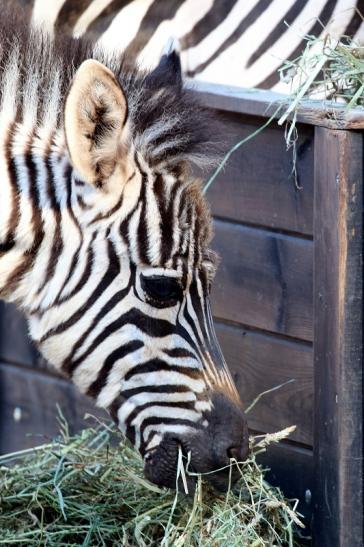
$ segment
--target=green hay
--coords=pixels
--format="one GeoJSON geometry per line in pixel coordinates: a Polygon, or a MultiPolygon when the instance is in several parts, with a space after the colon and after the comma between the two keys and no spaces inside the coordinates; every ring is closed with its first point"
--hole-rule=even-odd
{"type": "Polygon", "coordinates": [[[278,120],[278,125],[282,125],[287,122],[285,136],[287,150],[292,148],[293,158],[293,173],[296,187],[300,189],[296,169],[297,115],[301,107],[308,106],[314,102],[319,102],[322,109],[326,111],[328,116],[334,120],[341,108],[348,112],[355,108],[364,112],[364,48],[349,37],[343,37],[339,40],[326,35],[323,39],[308,35],[306,39],[306,46],[300,56],[293,60],[286,61],[280,70],[281,79],[291,84],[292,92],[286,102],[286,107],[284,112],[278,120]]]}
{"type": "Polygon", "coordinates": [[[323,108],[329,108],[334,104],[340,104],[347,109],[364,107],[364,48],[349,37],[343,37],[339,40],[334,39],[327,35],[323,39],[311,36],[306,36],[306,46],[300,56],[293,60],[286,61],[280,70],[281,79],[291,84],[292,92],[288,100],[289,107],[277,123],[282,124],[292,113],[297,112],[299,106],[315,99],[321,101],[323,108]]]}
{"type": "MultiPolygon", "coordinates": [[[[298,545],[295,528],[302,525],[296,511],[297,503],[286,500],[279,489],[269,485],[264,478],[264,471],[256,462],[255,453],[265,450],[268,443],[277,442],[291,432],[292,427],[277,434],[255,437],[253,450],[248,461],[240,465],[241,479],[236,487],[225,495],[217,496],[199,476],[194,497],[154,486],[143,478],[141,457],[125,442],[115,447],[115,431],[103,425],[85,430],[71,437],[64,421],[60,437],[52,442],[39,447],[0,457],[0,545],[53,546],[154,546],[248,547],[298,545]]],[[[178,473],[188,473],[188,464],[185,471],[180,452],[178,473]]]]}
{"type": "Polygon", "coordinates": [[[306,45],[301,54],[293,60],[285,61],[279,71],[281,79],[291,85],[292,93],[286,97],[282,94],[282,99],[276,102],[276,109],[270,117],[259,127],[253,132],[235,144],[225,155],[217,168],[204,185],[203,192],[207,191],[225,166],[234,152],[262,132],[281,114],[278,121],[279,126],[287,121],[287,128],[285,134],[287,150],[292,148],[293,158],[293,168],[292,173],[297,189],[302,189],[298,183],[296,168],[297,114],[301,106],[306,105],[316,100],[320,102],[323,109],[327,109],[334,120],[339,105],[348,110],[355,108],[362,109],[364,115],[364,47],[351,38],[343,36],[340,40],[336,40],[327,35],[323,38],[319,38],[309,35],[305,36],[306,45]]]}

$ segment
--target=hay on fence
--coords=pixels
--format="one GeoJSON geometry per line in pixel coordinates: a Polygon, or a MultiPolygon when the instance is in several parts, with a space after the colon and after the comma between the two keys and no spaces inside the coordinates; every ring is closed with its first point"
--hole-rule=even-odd
{"type": "Polygon", "coordinates": [[[347,108],[364,107],[364,47],[349,37],[343,37],[339,40],[326,35],[323,39],[311,36],[306,36],[306,46],[299,57],[293,60],[287,60],[280,70],[281,79],[291,85],[292,92],[288,101],[289,107],[280,120],[280,124],[287,119],[289,114],[295,111],[305,99],[327,101],[344,104],[347,108]]]}
{"type": "Polygon", "coordinates": [[[241,477],[239,484],[226,494],[217,496],[199,476],[194,497],[156,487],[143,478],[141,457],[125,442],[118,446],[112,445],[113,432],[106,426],[86,429],[77,435],[69,436],[67,423],[63,423],[61,436],[52,442],[39,447],[0,457],[0,545],[53,546],[75,545],[90,546],[148,546],[155,545],[179,547],[184,546],[246,546],[253,547],[266,546],[297,545],[295,531],[296,526],[303,526],[296,511],[296,502],[286,500],[279,489],[269,485],[264,478],[264,471],[255,459],[255,452],[264,451],[269,443],[276,442],[291,433],[292,427],[279,433],[255,438],[254,448],[248,461],[240,465],[241,477]]]}

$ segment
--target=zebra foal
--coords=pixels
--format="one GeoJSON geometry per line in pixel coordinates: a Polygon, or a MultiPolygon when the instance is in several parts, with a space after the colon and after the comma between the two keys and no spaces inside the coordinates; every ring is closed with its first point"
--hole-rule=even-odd
{"type": "MultiPolygon", "coordinates": [[[[178,58],[173,51],[150,73],[141,73],[125,59],[107,54],[85,41],[62,37],[61,41],[22,26],[9,13],[1,17],[0,34],[0,297],[18,305],[28,318],[30,335],[46,358],[107,411],[144,457],[146,477],[158,484],[174,487],[178,445],[191,454],[192,469],[203,473],[225,466],[231,457],[244,459],[247,449],[247,429],[241,403],[215,337],[208,297],[217,259],[209,249],[211,220],[199,186],[190,173],[190,164],[209,161],[211,126],[192,92],[183,88],[178,58]]],[[[214,486],[224,489],[230,476],[227,470],[209,475],[214,486]]]]}

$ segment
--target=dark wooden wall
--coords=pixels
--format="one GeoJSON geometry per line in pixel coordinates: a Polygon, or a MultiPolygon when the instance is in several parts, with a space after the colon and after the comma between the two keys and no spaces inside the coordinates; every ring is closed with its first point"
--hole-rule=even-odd
{"type": "MultiPolygon", "coordinates": [[[[248,405],[259,393],[290,381],[286,386],[263,397],[248,415],[250,429],[259,432],[273,432],[293,424],[298,427],[289,441],[267,454],[265,461],[273,468],[277,484],[284,485],[288,495],[299,496],[302,510],[310,520],[312,512],[311,495],[313,488],[313,299],[313,189],[314,167],[314,127],[307,125],[298,125],[297,164],[298,181],[302,189],[298,189],[292,174],[293,162],[292,150],[287,153],[283,130],[274,123],[235,152],[227,166],[211,185],[207,192],[214,216],[215,234],[213,245],[222,257],[213,292],[213,308],[219,340],[244,402],[248,405]]],[[[236,134],[239,140],[255,131],[265,121],[260,117],[225,112],[226,130],[236,134]]]]}
{"type": "MultiPolygon", "coordinates": [[[[287,495],[300,498],[300,509],[306,516],[317,547],[358,547],[362,545],[362,286],[363,132],[359,131],[360,119],[352,113],[349,122],[342,111],[336,110],[334,120],[318,107],[309,107],[298,114],[298,140],[296,144],[297,185],[292,174],[293,160],[292,150],[286,151],[283,128],[274,123],[234,153],[225,169],[221,172],[207,192],[214,216],[215,234],[214,247],[222,257],[213,292],[213,306],[218,337],[245,404],[249,404],[259,393],[292,380],[280,389],[264,396],[248,415],[251,431],[273,432],[293,424],[298,427],[290,439],[271,449],[261,460],[271,468],[270,479],[283,488],[287,495]]],[[[57,401],[74,429],[82,428],[84,412],[96,413],[92,404],[63,379],[54,375],[27,340],[24,319],[10,307],[0,303],[0,453],[34,445],[57,432],[57,401]]],[[[263,124],[275,109],[271,104],[272,96],[264,93],[250,94],[223,88],[201,86],[201,98],[225,117],[226,133],[234,133],[237,141],[250,134],[263,124]]]]}
{"type": "MultiPolygon", "coordinates": [[[[271,477],[289,492],[300,497],[302,512],[311,516],[313,543],[319,547],[363,546],[363,340],[363,179],[364,119],[362,111],[324,110],[321,105],[309,104],[297,113],[298,140],[296,146],[298,189],[292,178],[292,151],[285,151],[284,128],[274,123],[234,153],[227,167],[208,191],[215,217],[216,245],[225,260],[218,274],[214,305],[219,337],[244,399],[249,402],[254,394],[291,379],[295,381],[265,397],[250,414],[250,426],[257,431],[269,431],[295,422],[297,430],[290,440],[278,447],[279,455],[270,450],[265,459],[272,469],[271,477]]],[[[261,127],[277,108],[272,103],[273,96],[213,86],[201,86],[202,97],[210,107],[223,111],[228,129],[235,129],[240,139],[261,127]]]]}

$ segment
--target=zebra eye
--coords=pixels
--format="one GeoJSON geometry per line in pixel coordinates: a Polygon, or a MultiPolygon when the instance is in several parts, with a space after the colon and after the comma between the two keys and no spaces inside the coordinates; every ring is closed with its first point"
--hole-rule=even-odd
{"type": "Polygon", "coordinates": [[[141,286],[148,300],[157,307],[166,307],[175,305],[179,301],[181,300],[183,293],[181,285],[178,279],[172,277],[162,276],[145,276],[141,275],[141,286]]]}

